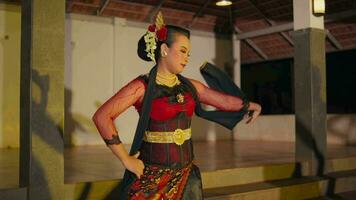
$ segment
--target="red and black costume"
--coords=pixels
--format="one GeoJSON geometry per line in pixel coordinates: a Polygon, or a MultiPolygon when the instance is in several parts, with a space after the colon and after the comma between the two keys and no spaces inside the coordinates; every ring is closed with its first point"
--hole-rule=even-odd
{"type": "MultiPolygon", "coordinates": [[[[131,176],[129,182],[124,177],[124,184],[122,190],[125,194],[121,196],[130,199],[202,199],[202,187],[199,169],[192,162],[194,158],[192,140],[190,139],[185,140],[183,144],[179,145],[175,143],[158,143],[141,140],[138,147],[140,154],[140,158],[145,164],[144,174],[139,180],[131,176]]],[[[241,98],[211,89],[199,82],[194,80],[189,80],[179,75],[181,84],[170,87],[154,84],[151,95],[150,111],[148,118],[148,124],[144,131],[163,132],[170,132],[180,129],[188,130],[191,126],[191,119],[196,107],[202,103],[216,107],[219,111],[235,113],[241,111],[246,103],[241,98]],[[183,101],[179,101],[177,97],[179,95],[183,96],[183,101]]],[[[100,133],[107,143],[113,140],[117,139],[117,130],[114,125],[113,121],[117,117],[129,107],[133,105],[142,118],[142,107],[144,100],[144,94],[147,89],[149,80],[148,75],[144,75],[137,78],[130,82],[105,103],[97,112],[101,122],[97,127],[100,133]]]]}

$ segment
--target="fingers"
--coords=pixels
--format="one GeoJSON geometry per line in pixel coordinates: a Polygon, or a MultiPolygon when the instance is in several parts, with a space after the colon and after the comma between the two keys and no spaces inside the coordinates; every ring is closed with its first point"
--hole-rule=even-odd
{"type": "Polygon", "coordinates": [[[142,173],[135,173],[136,176],[138,180],[139,178],[140,180],[140,178],[142,175],[142,173]]]}
{"type": "Polygon", "coordinates": [[[248,123],[252,123],[256,120],[257,116],[258,115],[254,115],[253,117],[252,115],[250,122],[248,123]]]}
{"type": "Polygon", "coordinates": [[[140,152],[138,152],[132,156],[129,157],[128,162],[125,162],[125,167],[134,174],[139,180],[142,175],[143,175],[144,167],[144,163],[139,159],[137,158],[140,156],[140,152]]]}
{"type": "Polygon", "coordinates": [[[140,178],[143,174],[144,169],[144,165],[142,161],[138,160],[141,162],[139,162],[136,170],[137,170],[135,173],[136,176],[139,180],[140,178]]]}
{"type": "Polygon", "coordinates": [[[251,116],[246,122],[246,124],[249,124],[251,122],[252,118],[251,116]]]}
{"type": "Polygon", "coordinates": [[[259,115],[261,113],[261,109],[262,109],[260,105],[256,103],[252,102],[250,102],[250,105],[248,115],[248,121],[247,119],[246,124],[253,123],[259,115]]]}
{"type": "Polygon", "coordinates": [[[248,118],[248,114],[245,114],[243,117],[243,119],[247,119],[248,118]]]}
{"type": "Polygon", "coordinates": [[[136,158],[138,158],[140,154],[139,150],[134,156],[136,158]]]}
{"type": "Polygon", "coordinates": [[[246,122],[246,124],[253,123],[259,115],[261,113],[258,111],[253,111],[249,113],[249,118],[246,122]]]}
{"type": "Polygon", "coordinates": [[[252,109],[251,111],[247,111],[249,112],[245,115],[247,120],[246,123],[247,124],[251,122],[253,115],[254,111],[252,109]]]}

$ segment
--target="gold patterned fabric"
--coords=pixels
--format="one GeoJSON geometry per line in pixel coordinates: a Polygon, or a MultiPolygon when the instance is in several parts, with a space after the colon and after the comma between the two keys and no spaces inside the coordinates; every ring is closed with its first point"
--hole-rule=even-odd
{"type": "Polygon", "coordinates": [[[178,200],[182,198],[183,192],[192,168],[193,162],[184,167],[175,169],[173,168],[164,168],[160,166],[152,165],[147,165],[144,170],[144,174],[132,184],[128,193],[128,199],[133,200],[178,200]]]}
{"type": "Polygon", "coordinates": [[[182,145],[185,141],[190,139],[191,137],[191,128],[190,128],[182,130],[183,129],[177,129],[174,131],[159,132],[153,131],[146,131],[144,137],[144,141],[154,143],[174,143],[178,145],[182,145]]]}

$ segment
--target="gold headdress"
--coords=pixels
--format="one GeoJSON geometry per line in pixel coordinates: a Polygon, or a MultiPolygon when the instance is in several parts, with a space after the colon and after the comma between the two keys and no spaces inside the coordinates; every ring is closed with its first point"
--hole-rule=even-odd
{"type": "Polygon", "coordinates": [[[150,25],[148,28],[148,30],[145,35],[144,38],[146,44],[146,48],[145,50],[147,53],[147,57],[149,57],[152,61],[156,63],[155,56],[155,50],[157,47],[157,41],[165,41],[167,37],[167,29],[165,26],[162,13],[160,12],[159,12],[156,17],[155,24],[150,25]]]}

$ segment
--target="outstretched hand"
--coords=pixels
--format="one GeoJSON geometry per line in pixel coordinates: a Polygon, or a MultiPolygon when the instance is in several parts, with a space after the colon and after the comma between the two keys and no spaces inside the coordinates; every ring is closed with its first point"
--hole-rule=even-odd
{"type": "Polygon", "coordinates": [[[130,171],[135,174],[138,179],[143,175],[144,165],[144,163],[139,159],[138,158],[140,154],[140,152],[137,152],[135,155],[127,157],[123,162],[124,165],[126,169],[130,171]]]}
{"type": "Polygon", "coordinates": [[[250,104],[248,108],[248,114],[247,112],[246,117],[247,119],[246,124],[253,123],[260,114],[261,113],[261,109],[262,109],[260,105],[256,103],[252,102],[250,102],[250,104]]]}

